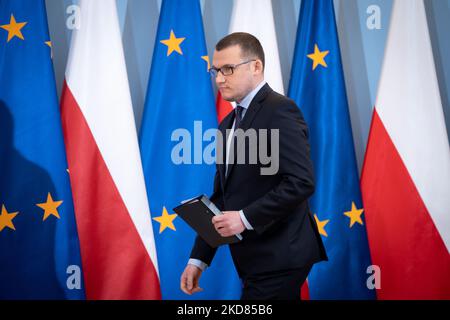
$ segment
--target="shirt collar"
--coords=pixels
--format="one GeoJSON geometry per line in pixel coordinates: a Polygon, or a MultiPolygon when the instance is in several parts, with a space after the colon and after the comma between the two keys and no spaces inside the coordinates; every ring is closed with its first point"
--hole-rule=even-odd
{"type": "Polygon", "coordinates": [[[247,110],[251,103],[253,99],[260,90],[266,83],[266,82],[264,79],[259,85],[248,94],[247,95],[240,103],[236,102],[236,104],[241,106],[242,107],[246,110],[247,110]]]}

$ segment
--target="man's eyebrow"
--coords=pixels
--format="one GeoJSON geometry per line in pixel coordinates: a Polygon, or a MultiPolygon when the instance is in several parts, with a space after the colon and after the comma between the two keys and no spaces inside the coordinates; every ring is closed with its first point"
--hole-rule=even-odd
{"type": "Polygon", "coordinates": [[[224,67],[231,67],[235,65],[232,64],[227,64],[223,65],[220,67],[216,67],[215,65],[211,66],[216,69],[220,69],[224,67]]]}

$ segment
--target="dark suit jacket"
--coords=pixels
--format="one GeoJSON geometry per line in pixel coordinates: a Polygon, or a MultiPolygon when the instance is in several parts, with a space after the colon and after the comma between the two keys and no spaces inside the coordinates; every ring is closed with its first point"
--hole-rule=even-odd
{"type": "MultiPolygon", "coordinates": [[[[273,175],[261,175],[260,168],[270,166],[261,164],[259,157],[256,164],[231,164],[225,178],[225,164],[218,164],[214,184],[214,192],[210,199],[223,211],[238,211],[242,209],[245,216],[254,229],[242,232],[243,241],[230,245],[230,250],[239,275],[243,277],[256,275],[263,273],[303,267],[327,259],[324,247],[314,219],[311,215],[307,200],[314,192],[313,170],[309,150],[307,126],[299,109],[293,101],[275,92],[267,84],[260,89],[251,103],[243,119],[240,127],[244,130],[251,129],[279,129],[279,171],[273,175]]],[[[197,236],[190,258],[198,259],[210,265],[216,251],[197,236]]],[[[224,138],[222,145],[226,146],[226,129],[231,129],[234,119],[233,111],[221,123],[219,128],[224,138]]],[[[248,161],[249,143],[238,144],[236,153],[247,152],[248,161]]],[[[270,134],[267,142],[270,146],[270,134]]]]}

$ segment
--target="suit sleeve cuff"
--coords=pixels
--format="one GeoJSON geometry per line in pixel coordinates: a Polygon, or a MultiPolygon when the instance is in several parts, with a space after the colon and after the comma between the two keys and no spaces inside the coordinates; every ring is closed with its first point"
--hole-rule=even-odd
{"type": "Polygon", "coordinates": [[[239,211],[240,217],[243,223],[247,230],[254,230],[254,229],[247,219],[246,218],[244,214],[243,210],[241,210],[239,211]]]}
{"type": "Polygon", "coordinates": [[[197,259],[189,259],[188,264],[189,264],[199,267],[203,272],[208,266],[208,265],[202,261],[197,259]]]}

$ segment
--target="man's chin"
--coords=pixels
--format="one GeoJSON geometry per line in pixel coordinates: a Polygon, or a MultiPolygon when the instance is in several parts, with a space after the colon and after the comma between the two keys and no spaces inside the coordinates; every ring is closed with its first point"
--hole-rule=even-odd
{"type": "Polygon", "coordinates": [[[221,93],[221,98],[226,101],[230,102],[234,102],[235,101],[234,97],[231,96],[229,90],[224,88],[223,89],[219,89],[220,95],[221,93]]]}
{"type": "Polygon", "coordinates": [[[235,100],[234,98],[229,96],[225,95],[221,92],[221,96],[223,100],[230,102],[234,102],[235,100]]]}

